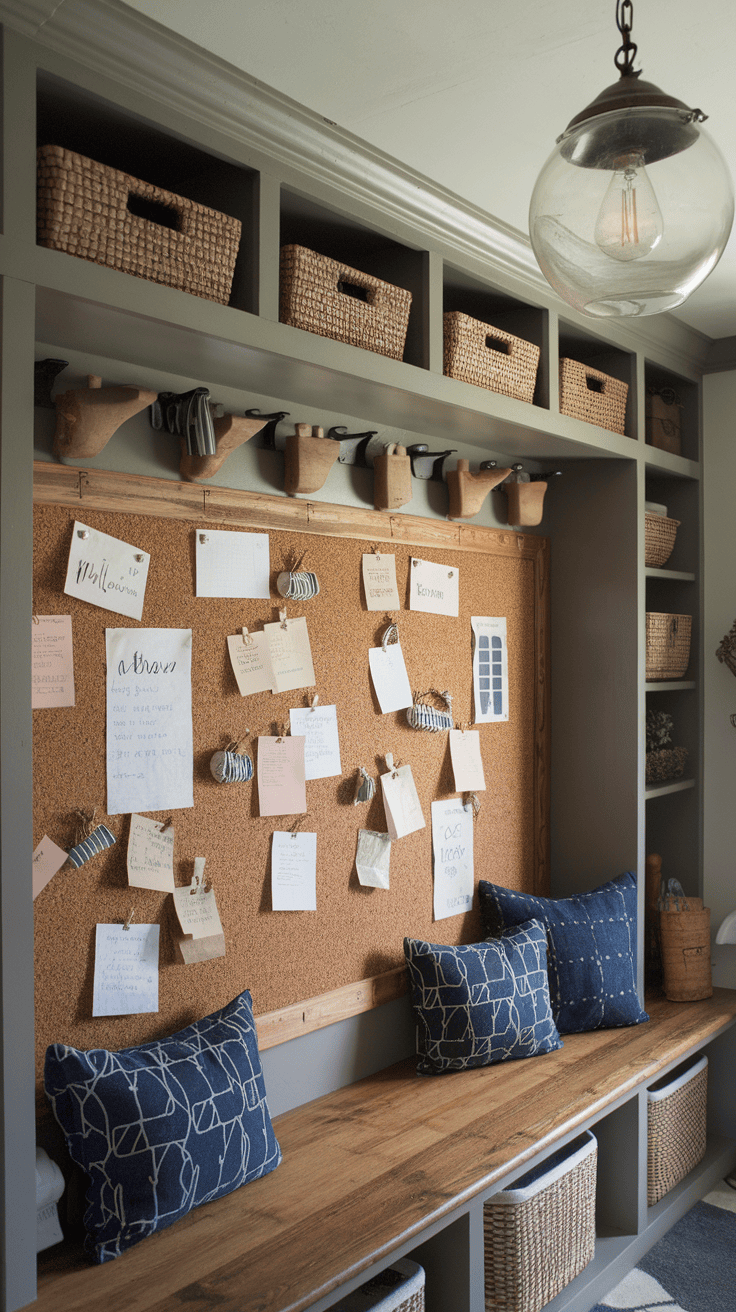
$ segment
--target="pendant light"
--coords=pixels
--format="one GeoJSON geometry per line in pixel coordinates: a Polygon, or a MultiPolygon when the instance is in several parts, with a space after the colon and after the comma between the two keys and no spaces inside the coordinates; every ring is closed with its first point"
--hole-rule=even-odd
{"type": "Polygon", "coordinates": [[[608,317],[647,315],[670,310],[682,303],[714,268],[726,245],[734,217],[733,185],[722,154],[702,126],[705,115],[642,80],[632,65],[638,49],[631,39],[633,8],[631,0],[616,0],[616,22],[624,41],[613,58],[621,77],[571,120],[539,175],[530,203],[529,229],[532,247],[545,278],[564,300],[587,315],[608,317]]]}

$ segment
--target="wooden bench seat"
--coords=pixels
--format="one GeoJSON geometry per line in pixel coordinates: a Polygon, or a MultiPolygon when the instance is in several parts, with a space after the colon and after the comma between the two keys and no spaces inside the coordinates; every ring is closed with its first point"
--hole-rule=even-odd
{"type": "Polygon", "coordinates": [[[506,1181],[530,1161],[655,1078],[666,1067],[732,1025],[736,1016],[736,991],[718,989],[709,1000],[681,1005],[658,999],[648,1004],[651,1022],[634,1027],[565,1036],[563,1049],[540,1057],[439,1077],[418,1077],[411,1059],[275,1119],[284,1161],[274,1173],[204,1207],[102,1267],[82,1265],[77,1254],[59,1246],[40,1256],[37,1312],[165,1312],[298,1312],[336,1291],[416,1236],[416,1241],[481,1192],[506,1181]]]}

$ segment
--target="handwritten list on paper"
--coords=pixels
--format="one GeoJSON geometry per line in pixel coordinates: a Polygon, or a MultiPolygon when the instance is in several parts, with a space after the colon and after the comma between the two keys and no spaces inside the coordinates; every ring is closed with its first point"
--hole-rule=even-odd
{"type": "Polygon", "coordinates": [[[74,521],[64,592],[98,607],[118,613],[139,621],[142,615],[150,558],[149,554],[136,547],[76,521],[74,521]]]}
{"type": "Polygon", "coordinates": [[[264,631],[268,639],[273,676],[273,692],[279,693],[305,687],[313,687],[316,682],[306,618],[302,617],[290,618],[283,625],[280,621],[264,624],[264,631]]]}
{"type": "Polygon", "coordinates": [[[473,827],[473,811],[457,799],[435,801],[431,802],[434,869],[434,920],[450,917],[472,909],[474,888],[473,827]]]}
{"type": "Polygon", "coordinates": [[[303,736],[305,740],[305,777],[306,781],[342,775],[337,720],[337,709],[335,705],[319,706],[312,708],[295,708],[290,710],[290,728],[293,736],[303,736]]]}
{"type": "Polygon", "coordinates": [[[301,832],[291,833],[277,831],[272,834],[272,873],[271,878],[272,900],[272,910],[316,910],[316,833],[301,832]]]}
{"type": "Polygon", "coordinates": [[[228,636],[228,649],[232,667],[241,696],[251,695],[260,692],[273,690],[273,677],[268,636],[263,632],[248,633],[247,639],[241,634],[228,636]]]}
{"type": "Polygon", "coordinates": [[[159,924],[131,924],[126,928],[119,924],[97,924],[96,931],[93,1000],[93,1016],[98,1017],[158,1012],[159,960],[159,924]]]}
{"type": "Polygon", "coordinates": [[[362,555],[362,569],[366,606],[369,611],[384,610],[391,611],[401,609],[397,588],[395,555],[377,554],[362,555]]]}
{"type": "Polygon", "coordinates": [[[268,816],[305,813],[307,809],[305,779],[305,737],[258,737],[257,775],[260,816],[268,816]]]}
{"type": "Polygon", "coordinates": [[[131,818],[127,854],[128,881],[130,886],[166,892],[174,892],[173,862],[175,833],[172,827],[164,828],[163,824],[147,817],[133,814],[131,818]]]}
{"type": "Polygon", "coordinates": [[[75,695],[73,663],[72,628],[71,616],[67,615],[34,616],[32,631],[32,708],[53,707],[74,707],[75,695]]]}
{"type": "Polygon", "coordinates": [[[124,629],[106,629],[107,673],[107,814],[173,810],[193,806],[193,750],[191,693],[192,630],[188,629],[124,629]]]}

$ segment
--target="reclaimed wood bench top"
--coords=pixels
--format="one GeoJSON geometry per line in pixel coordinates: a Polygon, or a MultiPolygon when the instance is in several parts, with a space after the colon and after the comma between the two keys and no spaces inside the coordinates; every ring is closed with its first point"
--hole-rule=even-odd
{"type": "Polygon", "coordinates": [[[276,1171],[190,1213],[187,1217],[99,1268],[82,1263],[78,1253],[62,1245],[39,1255],[38,1301],[28,1306],[40,1312],[172,1312],[301,1312],[416,1235],[519,1169],[535,1155],[656,1076],[665,1067],[731,1025],[736,1018],[736,990],[716,989],[712,998],[695,1003],[647,1002],[650,1022],[632,1027],[565,1036],[563,1049],[540,1057],[435,1077],[417,1077],[413,1058],[278,1117],[274,1122],[284,1159],[276,1171]]]}

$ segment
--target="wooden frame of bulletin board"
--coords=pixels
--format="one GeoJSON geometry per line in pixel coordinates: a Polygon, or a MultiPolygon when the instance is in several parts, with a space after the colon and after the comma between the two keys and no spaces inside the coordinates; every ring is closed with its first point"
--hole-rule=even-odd
{"type": "Polygon", "coordinates": [[[395,615],[413,690],[450,689],[456,725],[473,723],[470,614],[507,617],[510,721],[480,728],[486,787],[474,827],[475,877],[541,894],[549,892],[549,549],[547,539],[533,535],[138,476],[35,464],[34,614],[72,614],[76,706],[34,711],[34,846],[46,834],[67,851],[74,841],[72,813],[93,807],[116,836],[117,844],[77,870],[63,867],[35,900],[37,1065],[50,1042],[114,1049],[168,1034],[222,1006],[246,987],[251,990],[262,1049],[404,994],[403,936],[454,943],[475,941],[481,930],[478,910],[434,923],[430,801],[455,794],[446,733],[421,733],[408,727],[404,711],[382,716],[369,679],[367,649],[379,645],[387,621],[383,613],[366,609],[361,580],[361,555],[389,545],[395,557],[402,610],[395,615]],[[194,808],[174,812],[176,883],[189,884],[195,856],[205,856],[225,933],[226,957],[185,966],[176,944],[178,928],[170,896],[128,887],[125,857],[129,816],[106,816],[105,629],[136,623],[63,593],[73,520],[77,519],[152,553],[141,627],[183,627],[193,631],[194,808]],[[260,818],[256,783],[217,785],[208,770],[211,754],[249,729],[252,757],[256,737],[280,732],[291,707],[307,705],[316,691],[322,705],[337,705],[343,777],[308,782],[304,828],[317,831],[317,912],[271,912],[269,841],[274,830],[290,828],[290,817],[260,818]],[[307,617],[317,682],[315,689],[241,698],[230,667],[225,637],[279,618],[275,576],[306,549],[305,565],[320,579],[320,595],[306,602],[286,602],[288,613],[307,617]],[[133,905],[137,921],[161,925],[159,1013],[93,1020],[91,1007],[95,924],[125,921],[133,905]],[[194,532],[208,526],[269,532],[272,599],[265,602],[194,597],[194,532]],[[387,751],[412,767],[427,827],[391,845],[391,890],[362,888],[353,869],[358,828],[386,830],[380,784],[387,751]],[[460,618],[426,615],[403,609],[409,564],[419,547],[426,558],[460,569],[460,618]],[[353,805],[355,779],[362,764],[377,782],[376,797],[368,804],[353,805]]]}

